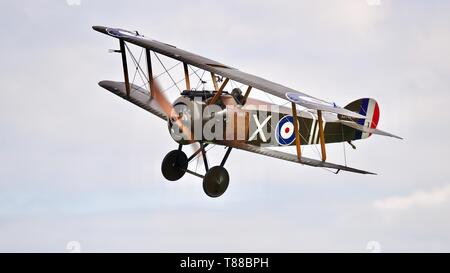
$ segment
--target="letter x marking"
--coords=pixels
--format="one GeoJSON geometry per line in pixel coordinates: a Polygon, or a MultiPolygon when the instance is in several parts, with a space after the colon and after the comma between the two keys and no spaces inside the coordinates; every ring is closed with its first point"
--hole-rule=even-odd
{"type": "Polygon", "coordinates": [[[251,141],[255,139],[258,133],[263,142],[266,142],[266,138],[263,132],[263,129],[264,127],[271,118],[271,116],[267,117],[260,125],[260,123],[256,114],[254,114],[253,117],[257,127],[257,129],[251,136],[248,141],[251,141]]]}

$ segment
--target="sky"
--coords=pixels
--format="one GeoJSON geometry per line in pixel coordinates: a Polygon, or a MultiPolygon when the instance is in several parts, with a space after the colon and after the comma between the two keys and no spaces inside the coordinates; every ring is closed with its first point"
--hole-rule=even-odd
{"type": "MultiPolygon", "coordinates": [[[[450,1],[379,0],[259,1],[180,1],[21,0],[1,1],[0,88],[0,252],[393,252],[450,252],[450,204],[449,145],[450,55],[446,53],[450,47],[450,1]],[[377,177],[342,172],[337,176],[325,170],[233,150],[226,166],[230,174],[230,186],[222,197],[213,200],[204,194],[200,179],[188,175],[176,182],[166,182],[160,171],[162,158],[178,145],[170,138],[166,124],[159,119],[99,87],[97,83],[102,80],[122,80],[120,57],[107,51],[118,47],[117,41],[92,30],[93,24],[136,30],[147,36],[205,56],[320,98],[343,105],[360,98],[371,97],[378,101],[381,113],[379,128],[404,137],[403,141],[379,136],[355,143],[357,150],[341,144],[330,145],[327,152],[330,162],[344,164],[344,149],[349,166],[376,172],[377,177]]],[[[225,151],[220,146],[210,150],[209,161],[218,165],[225,151]]],[[[315,147],[304,147],[305,154],[318,158],[315,147]]],[[[256,96],[269,100],[264,94],[255,92],[256,96]]]]}

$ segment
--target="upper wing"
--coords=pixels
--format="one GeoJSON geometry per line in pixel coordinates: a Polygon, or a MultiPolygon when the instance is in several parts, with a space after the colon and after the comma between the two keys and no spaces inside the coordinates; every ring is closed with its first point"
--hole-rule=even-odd
{"type": "Polygon", "coordinates": [[[156,101],[156,100],[150,98],[149,92],[144,89],[132,84],[131,85],[130,96],[127,96],[125,85],[126,84],[122,82],[106,81],[102,81],[98,83],[102,87],[124,99],[127,100],[145,110],[161,118],[162,119],[167,120],[167,116],[156,101]]]}
{"type": "Polygon", "coordinates": [[[299,161],[296,155],[270,149],[269,148],[259,147],[244,143],[232,142],[225,142],[221,144],[231,147],[263,155],[275,158],[293,162],[315,167],[320,167],[345,171],[363,174],[368,174],[377,175],[374,173],[370,172],[349,167],[341,165],[326,162],[305,157],[301,157],[301,161],[299,161]]]}
{"type": "Polygon", "coordinates": [[[108,35],[154,51],[166,56],[214,73],[260,90],[303,106],[310,109],[321,110],[344,115],[355,118],[365,118],[364,116],[349,110],[339,107],[332,103],[327,102],[295,90],[251,74],[246,73],[230,66],[225,65],[221,63],[195,54],[155,40],[145,38],[141,35],[135,32],[114,28],[109,28],[101,26],[94,26],[93,29],[108,35]]]}

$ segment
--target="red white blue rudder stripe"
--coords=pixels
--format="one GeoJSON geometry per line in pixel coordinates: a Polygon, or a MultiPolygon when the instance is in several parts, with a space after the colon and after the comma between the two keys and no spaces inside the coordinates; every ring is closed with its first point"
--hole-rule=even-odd
{"type": "MultiPolygon", "coordinates": [[[[376,128],[378,124],[380,113],[378,104],[375,99],[369,98],[364,98],[355,101],[344,107],[347,109],[353,111],[365,116],[365,119],[358,119],[357,122],[359,124],[369,128],[376,128]]],[[[362,139],[367,138],[372,134],[362,132],[357,130],[355,134],[355,139],[362,139]]]]}

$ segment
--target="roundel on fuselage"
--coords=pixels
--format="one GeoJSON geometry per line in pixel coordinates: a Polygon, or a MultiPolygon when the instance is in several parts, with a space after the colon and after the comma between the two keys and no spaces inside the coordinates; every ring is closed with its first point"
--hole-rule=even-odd
{"type": "Polygon", "coordinates": [[[278,123],[276,127],[275,133],[276,141],[281,145],[289,145],[293,143],[295,139],[294,128],[294,120],[293,116],[284,116],[278,123]]]}

